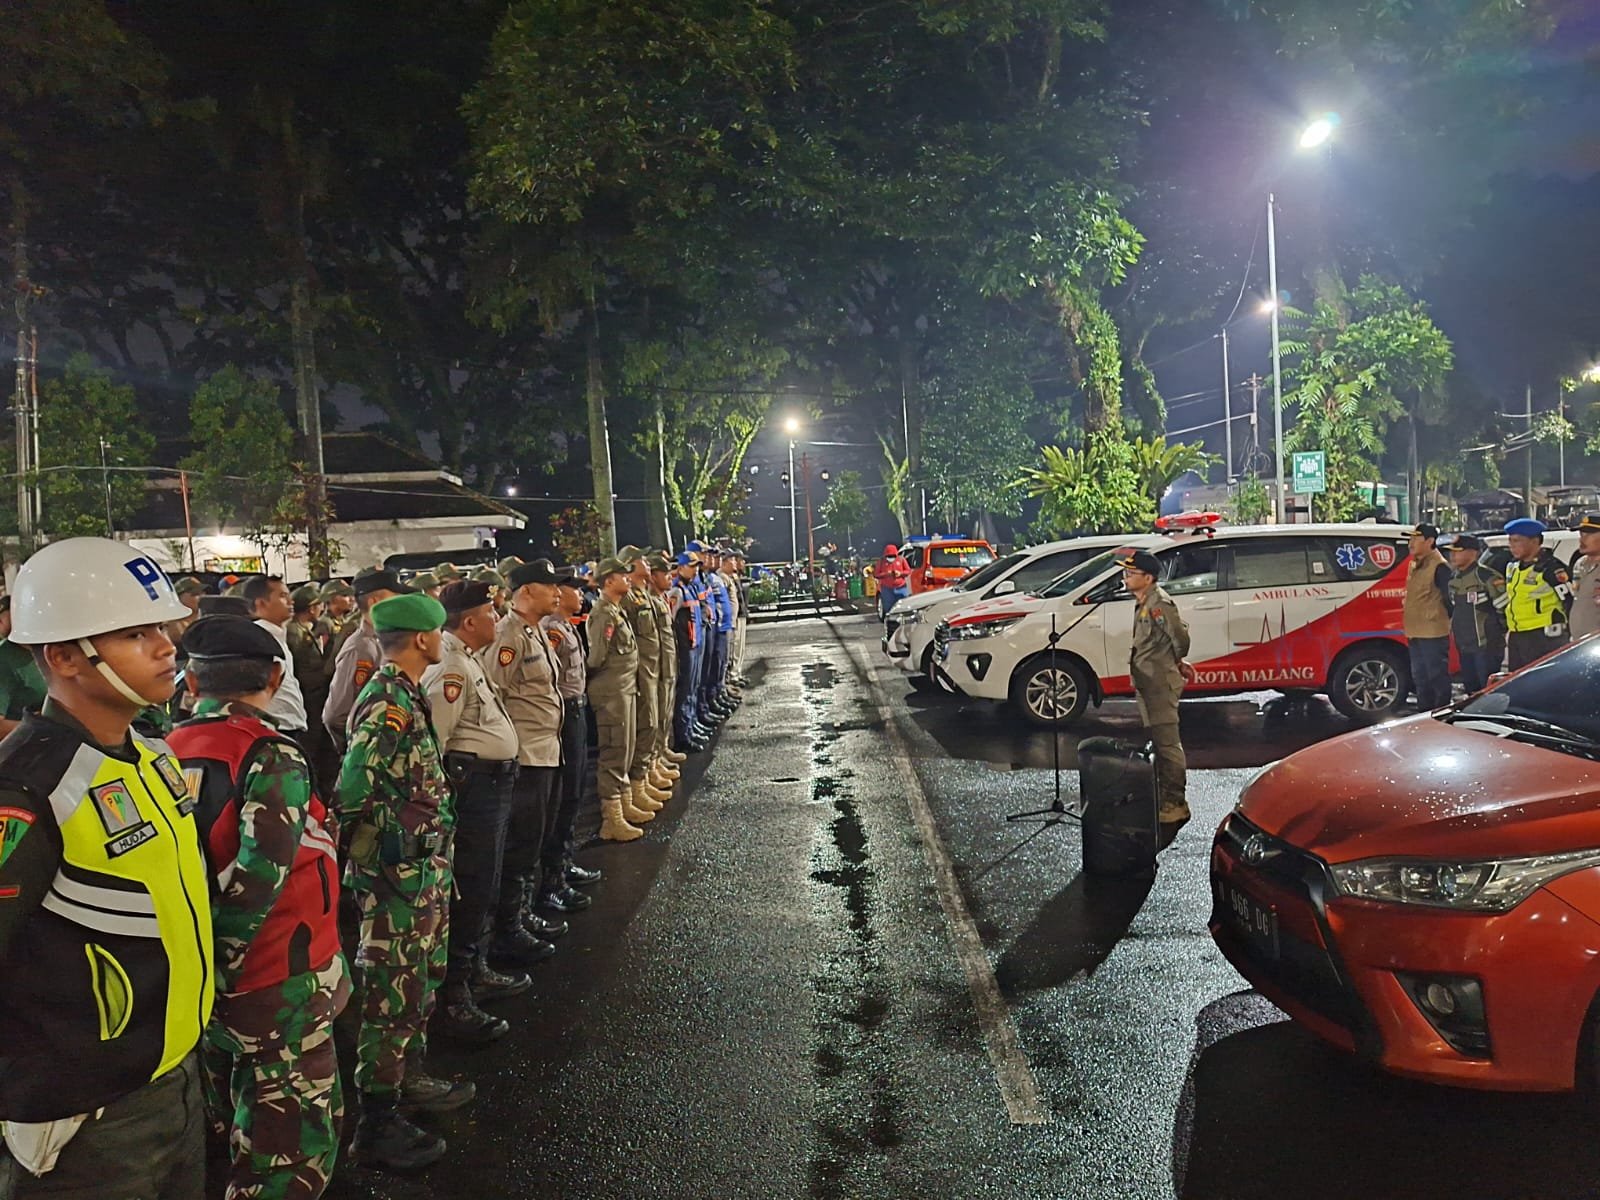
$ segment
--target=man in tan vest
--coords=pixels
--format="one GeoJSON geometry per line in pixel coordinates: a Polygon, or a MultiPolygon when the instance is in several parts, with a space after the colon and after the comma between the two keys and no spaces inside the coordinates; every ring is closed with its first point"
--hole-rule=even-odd
{"type": "Polygon", "coordinates": [[[1416,526],[1409,535],[1410,558],[1403,609],[1403,623],[1408,645],[1413,686],[1420,709],[1430,711],[1450,703],[1449,644],[1452,602],[1451,587],[1452,570],[1435,547],[1439,532],[1435,526],[1424,523],[1416,526]]]}

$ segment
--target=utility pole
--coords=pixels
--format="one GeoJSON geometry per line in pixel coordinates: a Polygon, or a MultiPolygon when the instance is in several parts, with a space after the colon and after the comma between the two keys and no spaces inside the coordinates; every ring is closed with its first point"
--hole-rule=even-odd
{"type": "Polygon", "coordinates": [[[1228,327],[1224,326],[1221,330],[1223,382],[1225,417],[1224,423],[1225,439],[1224,484],[1232,484],[1234,475],[1234,463],[1231,410],[1231,393],[1229,359],[1228,327]]]}
{"type": "Polygon", "coordinates": [[[35,530],[32,497],[32,474],[36,465],[32,460],[34,437],[30,406],[30,390],[29,315],[32,287],[28,274],[27,244],[21,233],[22,225],[19,217],[14,247],[15,307],[18,321],[14,399],[12,410],[15,426],[17,461],[17,507],[19,527],[19,558],[27,556],[34,543],[35,530]]]}
{"type": "Polygon", "coordinates": [[[1528,442],[1525,454],[1525,485],[1524,500],[1527,511],[1525,515],[1531,517],[1535,516],[1535,508],[1532,495],[1533,481],[1533,470],[1532,457],[1534,444],[1532,418],[1532,387],[1530,382],[1526,389],[1526,413],[1528,442]]]}
{"type": "Polygon", "coordinates": [[[1252,469],[1259,449],[1259,441],[1258,418],[1260,388],[1263,381],[1258,373],[1252,373],[1248,380],[1251,390],[1250,443],[1249,458],[1252,469]]]}
{"type": "Polygon", "coordinates": [[[807,575],[814,580],[815,544],[811,496],[811,474],[809,468],[809,454],[803,451],[801,459],[801,470],[804,476],[805,507],[808,531],[808,546],[807,575]]]}
{"type": "Polygon", "coordinates": [[[106,538],[114,538],[114,527],[112,511],[112,497],[109,480],[108,457],[108,443],[103,435],[98,439],[102,472],[102,481],[106,512],[106,538]]]}
{"type": "Polygon", "coordinates": [[[1276,523],[1284,524],[1286,500],[1283,469],[1283,436],[1281,382],[1281,352],[1279,314],[1281,307],[1281,296],[1278,288],[1275,225],[1275,197],[1269,193],[1267,208],[1267,222],[1269,269],[1269,285],[1271,292],[1271,331],[1274,413],[1274,451],[1275,473],[1274,513],[1276,523]]]}
{"type": "Polygon", "coordinates": [[[1560,435],[1558,441],[1559,467],[1558,481],[1560,486],[1565,487],[1565,431],[1566,427],[1564,414],[1565,400],[1565,390],[1558,385],[1558,414],[1559,422],[1558,431],[1560,435]]]}

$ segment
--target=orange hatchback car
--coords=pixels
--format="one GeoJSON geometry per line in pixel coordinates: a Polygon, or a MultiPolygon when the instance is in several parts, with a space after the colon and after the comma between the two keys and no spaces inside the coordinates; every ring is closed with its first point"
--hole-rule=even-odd
{"type": "Polygon", "coordinates": [[[1211,853],[1212,936],[1226,957],[1261,993],[1315,1033],[1398,1074],[1458,1086],[1514,1090],[1561,1090],[1600,1080],[1600,647],[1599,635],[1575,644],[1456,706],[1348,734],[1291,755],[1256,776],[1219,829],[1211,853]]]}

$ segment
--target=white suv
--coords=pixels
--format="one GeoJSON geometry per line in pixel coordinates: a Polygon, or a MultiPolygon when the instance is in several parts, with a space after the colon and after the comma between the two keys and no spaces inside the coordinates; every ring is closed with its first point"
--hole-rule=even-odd
{"type": "MultiPolygon", "coordinates": [[[[1222,528],[1172,535],[1148,534],[1117,539],[1120,547],[1148,549],[1162,562],[1162,585],[1176,601],[1190,630],[1196,676],[1185,695],[1214,695],[1266,689],[1322,693],[1351,718],[1377,721],[1393,714],[1409,693],[1410,679],[1402,625],[1408,530],[1405,526],[1360,523],[1222,528]]],[[[1029,721],[1046,726],[1070,723],[1092,702],[1133,693],[1128,668],[1133,622],[1133,600],[1124,588],[1115,550],[1105,550],[1036,593],[993,597],[962,609],[937,625],[932,670],[942,685],[977,698],[1011,701],[1029,721]]]]}
{"type": "Polygon", "coordinates": [[[882,643],[883,651],[919,684],[930,680],[935,630],[940,621],[983,599],[1027,592],[1044,586],[1094,555],[1126,544],[1126,535],[1114,536],[1093,536],[1050,542],[1009,554],[984,566],[950,587],[919,593],[898,601],[887,617],[882,643]]]}

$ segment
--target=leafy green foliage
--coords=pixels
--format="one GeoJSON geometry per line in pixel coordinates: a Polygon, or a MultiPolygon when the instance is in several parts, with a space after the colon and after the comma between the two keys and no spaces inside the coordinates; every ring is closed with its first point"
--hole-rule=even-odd
{"type": "Polygon", "coordinates": [[[68,359],[63,374],[42,383],[39,411],[39,486],[41,494],[41,529],[52,538],[106,535],[108,481],[111,520],[118,528],[142,506],[154,440],[141,423],[132,388],[113,383],[109,373],[96,368],[87,355],[77,354],[68,359]],[[102,440],[110,470],[101,474],[102,440]]]}
{"type": "Polygon", "coordinates": [[[1168,444],[1163,437],[1133,439],[1130,444],[1134,467],[1144,492],[1157,504],[1170,485],[1180,476],[1189,471],[1204,472],[1221,461],[1220,457],[1206,452],[1201,443],[1178,443],[1168,444]]]}
{"type": "Polygon", "coordinates": [[[1039,528],[1055,538],[1084,533],[1128,532],[1148,527],[1155,518],[1155,505],[1141,478],[1132,444],[1110,431],[1091,432],[1082,448],[1044,446],[1041,466],[1025,469],[1019,482],[1029,496],[1041,501],[1039,528]]]}
{"type": "Polygon", "coordinates": [[[829,491],[819,508],[819,516],[840,539],[840,546],[843,550],[850,545],[853,533],[864,529],[868,519],[868,498],[862,487],[860,473],[853,470],[841,470],[833,480],[829,491]]]}
{"type": "Polygon", "coordinates": [[[1271,496],[1265,484],[1253,473],[1238,482],[1232,497],[1233,516],[1236,523],[1250,525],[1265,523],[1271,517],[1273,509],[1271,496]]]}
{"type": "Polygon", "coordinates": [[[610,529],[594,505],[586,505],[567,508],[549,518],[555,550],[565,563],[578,563],[596,560],[604,554],[609,544],[610,529]]]}
{"type": "Polygon", "coordinates": [[[195,391],[190,408],[190,425],[195,449],[181,464],[192,476],[197,506],[204,515],[254,530],[274,524],[294,479],[292,456],[294,437],[277,388],[265,380],[253,379],[231,365],[211,377],[195,391]]]}

